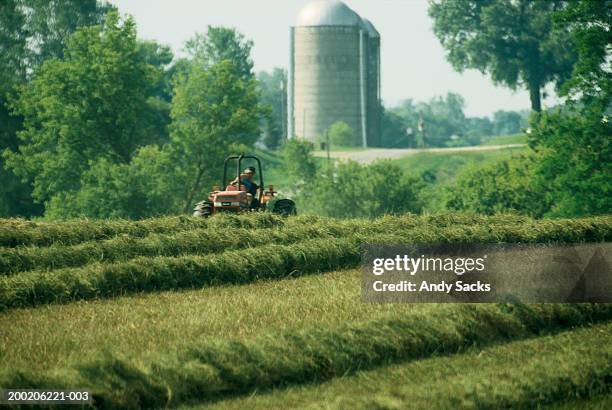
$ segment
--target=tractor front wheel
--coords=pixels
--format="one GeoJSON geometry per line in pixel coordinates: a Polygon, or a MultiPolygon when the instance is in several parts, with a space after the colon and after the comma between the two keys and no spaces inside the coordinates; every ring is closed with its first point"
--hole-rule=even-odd
{"type": "Polygon", "coordinates": [[[198,203],[197,203],[195,207],[194,206],[193,215],[195,217],[201,217],[206,218],[212,215],[213,208],[213,204],[207,201],[202,201],[198,203]]]}
{"type": "Polygon", "coordinates": [[[273,213],[278,214],[285,216],[296,215],[297,213],[295,204],[293,200],[287,199],[280,199],[274,203],[272,211],[273,213]]]}

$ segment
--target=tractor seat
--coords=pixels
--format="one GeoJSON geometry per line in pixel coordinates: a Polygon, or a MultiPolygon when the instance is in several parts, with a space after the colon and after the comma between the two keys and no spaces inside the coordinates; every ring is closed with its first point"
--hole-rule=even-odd
{"type": "Polygon", "coordinates": [[[227,185],[225,191],[246,191],[246,187],[245,186],[241,184],[240,186],[240,190],[238,190],[235,184],[227,185]]]}

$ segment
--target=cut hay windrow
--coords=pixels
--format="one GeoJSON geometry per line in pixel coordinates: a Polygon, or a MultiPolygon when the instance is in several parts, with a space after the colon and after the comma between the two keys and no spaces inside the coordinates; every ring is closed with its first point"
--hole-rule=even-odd
{"type": "Polygon", "coordinates": [[[212,228],[198,229],[170,234],[151,234],[143,238],[124,235],[101,241],[90,241],[71,246],[53,245],[46,247],[30,247],[0,248],[0,274],[8,275],[30,270],[51,270],[60,268],[81,266],[97,262],[106,262],[123,261],[142,256],[177,256],[186,254],[201,255],[235,249],[254,247],[271,243],[288,244],[298,242],[306,238],[332,238],[346,235],[356,228],[340,222],[327,225],[299,225],[291,224],[291,228],[272,228],[258,229],[236,228],[226,229],[212,228]]]}
{"type": "MultiPolygon", "coordinates": [[[[399,217],[388,216],[372,220],[338,220],[307,216],[278,221],[272,219],[276,226],[260,228],[245,228],[229,226],[218,222],[205,228],[169,233],[152,233],[144,237],[121,235],[99,241],[89,241],[70,246],[56,244],[46,247],[30,247],[0,248],[0,275],[7,275],[30,270],[47,270],[85,265],[89,263],[123,261],[140,256],[176,256],[188,254],[203,254],[264,245],[270,243],[290,244],[304,239],[345,237],[356,234],[396,234],[410,237],[411,241],[424,243],[454,241],[458,242],[481,241],[529,242],[546,241],[576,242],[605,240],[611,235],[612,227],[611,219],[589,218],[569,221],[565,220],[538,221],[510,216],[499,216],[495,218],[460,216],[455,217],[452,224],[448,223],[448,218],[420,217],[408,215],[399,217]],[[475,224],[474,218],[482,220],[475,224]]],[[[221,219],[216,220],[230,223],[235,219],[221,219]]]]}
{"type": "Polygon", "coordinates": [[[20,245],[33,246],[48,246],[52,244],[72,245],[87,241],[107,239],[122,234],[137,237],[143,237],[153,233],[168,233],[214,226],[254,228],[269,227],[283,224],[286,219],[269,213],[254,213],[247,216],[224,215],[208,219],[197,218],[182,216],[155,218],[136,221],[118,219],[100,220],[80,219],[54,222],[44,221],[31,221],[20,219],[0,219],[0,246],[7,247],[15,247],[20,245]]]}
{"type": "Polygon", "coordinates": [[[307,386],[295,386],[216,402],[198,408],[266,410],[272,408],[283,408],[286,403],[298,403],[302,406],[332,403],[328,408],[343,409],[395,409],[402,408],[425,409],[512,409],[549,408],[546,404],[563,403],[558,409],[610,409],[610,399],[607,407],[598,401],[600,395],[612,394],[612,323],[608,322],[547,335],[474,349],[461,354],[439,356],[385,366],[353,375],[307,386]]]}
{"type": "MultiPolygon", "coordinates": [[[[489,304],[484,305],[450,305],[426,314],[419,312],[391,319],[372,320],[338,326],[283,331],[277,334],[261,336],[250,340],[235,340],[199,343],[186,351],[152,356],[141,362],[109,353],[92,360],[84,360],[44,374],[9,370],[0,375],[0,384],[17,388],[86,388],[92,391],[95,408],[123,408],[164,407],[197,400],[211,402],[221,398],[247,394],[257,390],[310,382],[317,382],[386,364],[444,354],[454,354],[476,346],[482,347],[495,343],[526,338],[587,324],[612,320],[612,304],[553,304],[535,305],[489,304]]],[[[592,380],[600,386],[609,382],[610,373],[598,374],[602,379],[592,380]]],[[[561,383],[551,387],[551,392],[572,387],[571,383],[561,383]]],[[[609,372],[610,366],[599,367],[609,372]]]]}
{"type": "Polygon", "coordinates": [[[9,276],[0,277],[0,310],[51,303],[63,303],[75,300],[112,297],[131,293],[204,287],[225,284],[247,283],[264,278],[279,278],[293,275],[313,273],[357,266],[361,260],[361,245],[368,243],[402,243],[481,242],[485,243],[504,242],[578,242],[587,238],[592,241],[609,239],[612,231],[607,223],[597,224],[592,219],[571,221],[534,221],[530,224],[516,225],[497,225],[494,230],[485,225],[469,225],[440,228],[425,225],[402,230],[397,223],[388,225],[379,221],[372,222],[372,230],[365,234],[361,228],[344,237],[312,239],[285,245],[268,244],[257,247],[208,255],[184,255],[176,257],[139,257],[123,262],[93,264],[81,267],[59,269],[52,271],[28,271],[9,276]],[[390,234],[375,234],[382,229],[389,229],[390,234]]]}

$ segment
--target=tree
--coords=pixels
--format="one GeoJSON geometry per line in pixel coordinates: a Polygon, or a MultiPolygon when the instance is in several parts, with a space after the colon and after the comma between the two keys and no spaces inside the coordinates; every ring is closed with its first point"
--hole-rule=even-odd
{"type": "Polygon", "coordinates": [[[536,181],[536,174],[535,169],[536,163],[535,156],[529,156],[516,157],[496,163],[470,167],[460,174],[450,190],[450,196],[447,202],[447,208],[475,212],[489,215],[499,212],[515,211],[537,217],[543,216],[550,208],[550,199],[548,195],[536,181]]]}
{"type": "Polygon", "coordinates": [[[253,45],[253,41],[245,39],[244,35],[232,28],[209,26],[206,35],[198,33],[186,43],[185,48],[188,53],[195,63],[203,65],[203,68],[209,68],[222,61],[227,60],[232,61],[232,66],[238,76],[247,79],[253,78],[253,62],[251,56],[251,52],[253,45]]]}
{"type": "Polygon", "coordinates": [[[538,156],[538,162],[534,170],[544,183],[544,189],[549,192],[552,204],[549,215],[568,217],[602,214],[609,214],[612,210],[612,169],[610,165],[612,157],[612,127],[598,103],[579,107],[571,106],[546,113],[533,122],[531,141],[535,142],[534,149],[538,156]]]}
{"type": "Polygon", "coordinates": [[[105,158],[99,158],[81,177],[81,188],[77,191],[63,193],[52,198],[52,203],[45,217],[54,218],[72,216],[83,216],[93,218],[107,218],[112,217],[138,219],[181,212],[182,201],[180,183],[176,177],[174,161],[167,149],[161,149],[157,146],[149,145],[139,149],[128,164],[112,162],[105,158]],[[62,201],[62,205],[53,203],[53,201],[62,201]]]}
{"type": "Polygon", "coordinates": [[[399,115],[394,111],[383,109],[382,111],[381,128],[381,146],[388,148],[403,148],[414,147],[416,146],[415,135],[416,129],[407,126],[403,117],[399,115]]]}
{"type": "Polygon", "coordinates": [[[521,131],[522,127],[526,126],[525,118],[518,112],[512,111],[497,110],[493,115],[493,135],[506,135],[515,134],[521,131]]]}
{"type": "Polygon", "coordinates": [[[610,121],[610,100],[612,89],[612,63],[610,59],[612,32],[612,8],[604,1],[575,1],[555,16],[556,24],[567,28],[578,51],[578,59],[570,79],[561,93],[568,97],[564,107],[549,111],[533,118],[530,144],[540,157],[536,171],[545,183],[550,193],[553,203],[550,216],[575,216],[610,213],[612,209],[612,172],[610,165],[612,154],[612,125],[610,121]]]}
{"type": "Polygon", "coordinates": [[[396,214],[408,212],[419,212],[422,206],[418,195],[424,184],[416,177],[406,175],[400,167],[388,160],[377,161],[370,165],[361,165],[352,161],[338,164],[335,168],[333,174],[320,176],[312,185],[312,190],[304,192],[298,199],[302,200],[302,207],[318,214],[342,218],[369,217],[375,217],[387,214],[396,214]]]}
{"type": "Polygon", "coordinates": [[[292,184],[298,186],[298,190],[305,185],[313,182],[317,172],[317,165],[311,153],[315,150],[312,142],[296,138],[294,138],[286,141],[282,149],[283,167],[286,173],[292,181],[292,184]]]}
{"type": "Polygon", "coordinates": [[[327,131],[329,135],[329,140],[332,145],[344,147],[356,146],[359,145],[355,139],[355,135],[354,132],[350,126],[344,122],[339,121],[332,124],[327,131]]]}
{"type": "MultiPolygon", "coordinates": [[[[78,1],[74,0],[5,0],[0,3],[0,151],[7,149],[15,151],[20,143],[16,133],[22,128],[23,117],[10,112],[8,105],[9,94],[15,93],[16,87],[25,83],[44,61],[51,58],[61,58],[68,38],[78,27],[99,24],[112,6],[91,0],[78,1]]],[[[0,216],[11,216],[15,215],[28,216],[42,214],[43,208],[39,205],[32,202],[32,181],[22,181],[9,169],[5,168],[5,162],[0,156],[0,178],[3,182],[0,188],[0,216]]]]}
{"type": "Polygon", "coordinates": [[[286,122],[287,102],[285,96],[287,81],[287,77],[286,70],[279,68],[275,68],[270,72],[263,71],[258,73],[257,77],[261,94],[261,104],[267,107],[268,111],[262,119],[262,132],[264,144],[270,149],[275,149],[280,146],[286,133],[286,122]]]}
{"type": "MultiPolygon", "coordinates": [[[[39,202],[49,202],[56,196],[80,189],[82,174],[101,158],[105,158],[111,163],[128,163],[138,147],[147,143],[151,131],[150,120],[151,112],[146,102],[153,93],[161,71],[147,63],[139,49],[134,22],[130,17],[121,23],[117,12],[112,12],[107,15],[104,25],[81,28],[69,39],[63,59],[52,59],[45,62],[36,73],[32,81],[22,86],[18,96],[12,103],[14,113],[24,117],[24,129],[18,133],[20,144],[17,151],[8,150],[3,153],[9,167],[21,178],[34,181],[33,197],[39,202]]],[[[62,201],[52,201],[60,206],[62,201]]]]}
{"type": "Polygon", "coordinates": [[[612,87],[612,62],[610,58],[612,39],[612,8],[607,1],[590,1],[582,0],[570,2],[566,9],[556,14],[554,19],[557,26],[567,28],[577,49],[578,59],[573,69],[571,80],[566,83],[561,95],[568,96],[580,96],[585,103],[591,103],[599,99],[599,104],[605,107],[609,106],[612,87]]]}
{"type": "Polygon", "coordinates": [[[524,87],[529,91],[532,111],[541,112],[541,89],[552,81],[558,88],[569,78],[576,56],[568,31],[554,28],[552,20],[553,14],[564,8],[568,2],[561,0],[540,1],[522,0],[439,0],[431,3],[428,14],[434,19],[434,32],[446,50],[448,59],[456,70],[477,69],[484,73],[488,72],[495,83],[503,84],[513,89],[524,87]]]}
{"type": "Polygon", "coordinates": [[[205,182],[211,182],[218,177],[224,159],[236,145],[252,147],[258,137],[260,115],[262,111],[260,107],[256,79],[242,76],[236,68],[231,60],[223,60],[207,68],[195,63],[188,75],[181,78],[176,85],[171,114],[171,143],[181,188],[184,187],[183,198],[183,210],[188,212],[195,198],[204,194],[203,187],[205,182]]]}

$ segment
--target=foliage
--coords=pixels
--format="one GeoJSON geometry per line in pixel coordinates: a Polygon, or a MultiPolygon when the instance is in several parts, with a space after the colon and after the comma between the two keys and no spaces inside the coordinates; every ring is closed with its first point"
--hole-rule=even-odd
{"type": "MultiPolygon", "coordinates": [[[[8,0],[0,2],[0,77],[0,150],[9,149],[15,151],[20,143],[16,133],[22,128],[23,117],[11,112],[8,105],[8,99],[18,86],[25,83],[43,62],[51,58],[61,58],[68,38],[77,28],[101,23],[106,12],[113,9],[111,5],[98,3],[94,0],[75,1],[69,0],[42,1],[38,0],[8,0]]],[[[32,201],[32,181],[23,181],[9,169],[5,169],[5,160],[0,157],[0,179],[4,182],[0,190],[0,215],[6,216],[15,215],[29,216],[42,214],[44,207],[32,201]]]]}
{"type": "Polygon", "coordinates": [[[351,127],[347,123],[339,121],[332,124],[327,130],[329,138],[330,143],[334,146],[348,147],[360,145],[356,139],[355,134],[351,127]]]}
{"type": "Polygon", "coordinates": [[[268,107],[269,111],[262,119],[262,140],[268,149],[276,149],[280,147],[286,134],[286,124],[287,102],[286,100],[287,74],[285,69],[275,68],[270,72],[261,71],[257,76],[261,94],[261,103],[268,107]]]}
{"type": "Polygon", "coordinates": [[[57,207],[51,212],[61,215],[65,198],[72,196],[81,186],[81,176],[97,161],[103,159],[116,164],[120,163],[127,164],[138,147],[147,142],[151,130],[150,121],[152,113],[147,104],[147,100],[161,71],[146,63],[139,51],[133,20],[128,19],[121,23],[116,13],[110,13],[102,29],[96,26],[79,29],[70,40],[63,60],[55,59],[46,61],[31,82],[23,86],[20,94],[13,104],[15,113],[24,117],[24,130],[18,133],[21,143],[17,151],[4,151],[7,163],[17,175],[25,179],[34,181],[33,197],[37,200],[57,207]]]}
{"type": "Polygon", "coordinates": [[[386,214],[396,214],[406,212],[420,212],[421,206],[418,196],[422,183],[418,178],[406,175],[398,166],[390,161],[376,161],[370,165],[361,165],[355,162],[339,163],[333,170],[332,174],[322,175],[318,177],[312,185],[312,190],[303,191],[301,208],[306,208],[309,212],[334,217],[348,218],[361,217],[374,217],[386,214]]]}
{"type": "Polygon", "coordinates": [[[415,134],[412,128],[408,131],[405,118],[392,110],[382,109],[381,128],[381,146],[388,148],[411,148],[416,147],[415,134]]]}
{"type": "Polygon", "coordinates": [[[522,129],[527,127],[527,116],[515,111],[510,111],[498,110],[493,115],[493,131],[490,135],[507,135],[519,133],[522,129]]]}
{"type": "Polygon", "coordinates": [[[313,181],[316,175],[317,170],[317,166],[312,156],[314,149],[314,144],[305,140],[297,138],[293,138],[286,141],[282,149],[283,163],[283,168],[294,184],[297,184],[298,188],[313,181]]]}
{"type": "Polygon", "coordinates": [[[554,82],[558,88],[570,76],[576,55],[567,32],[563,30],[555,30],[552,23],[552,15],[568,3],[560,0],[535,2],[527,0],[510,1],[450,0],[439,0],[430,4],[429,14],[434,20],[434,31],[447,51],[447,58],[456,70],[475,69],[489,73],[494,82],[506,85],[513,89],[523,86],[529,90],[532,110],[539,112],[541,108],[541,89],[550,82],[554,82]]]}
{"type": "Polygon", "coordinates": [[[612,212],[612,170],[610,166],[612,157],[612,126],[609,121],[605,121],[605,115],[599,105],[592,103],[581,108],[571,107],[563,111],[559,110],[545,113],[534,123],[533,132],[530,137],[539,158],[535,171],[542,182],[544,192],[548,192],[548,199],[551,204],[549,216],[574,216],[606,214],[612,212]]]}
{"type": "Polygon", "coordinates": [[[515,211],[537,217],[543,216],[548,210],[550,206],[546,193],[540,185],[534,183],[535,177],[535,158],[531,156],[522,156],[483,166],[472,166],[460,174],[451,189],[451,195],[447,203],[448,209],[466,210],[490,215],[502,211],[515,211]]]}
{"type": "Polygon", "coordinates": [[[180,78],[176,85],[171,114],[171,156],[176,168],[176,176],[175,183],[183,189],[181,197],[183,211],[188,211],[193,205],[193,201],[208,192],[204,187],[218,180],[222,167],[224,158],[239,144],[248,147],[252,147],[258,137],[259,121],[262,110],[259,104],[256,80],[252,77],[241,77],[231,60],[223,60],[205,69],[194,63],[188,76],[180,78]]]}
{"type": "Polygon", "coordinates": [[[612,89],[612,64],[610,57],[612,38],[612,9],[608,3],[603,1],[582,1],[569,2],[568,7],[554,16],[555,25],[560,29],[564,28],[568,29],[577,48],[578,59],[573,68],[572,77],[562,90],[562,95],[577,96],[582,98],[584,102],[589,103],[593,100],[604,98],[604,105],[609,104],[610,93],[612,89]]]}
{"type": "Polygon", "coordinates": [[[226,27],[208,26],[206,34],[197,33],[194,37],[186,42],[185,49],[195,63],[205,69],[210,68],[223,61],[227,60],[231,61],[235,74],[245,80],[249,80],[253,78],[253,62],[251,56],[251,51],[253,46],[253,42],[247,39],[235,29],[226,27]]]}
{"type": "MultiPolygon", "coordinates": [[[[420,141],[424,138],[424,146],[434,147],[478,145],[482,139],[496,134],[496,129],[501,132],[504,119],[499,117],[492,121],[486,117],[467,117],[464,113],[465,102],[462,96],[455,93],[449,92],[445,97],[437,96],[426,102],[415,103],[409,99],[404,101],[396,107],[385,110],[382,120],[382,136],[383,146],[392,148],[421,147],[420,141]],[[422,118],[424,128],[424,137],[418,127],[422,118]]],[[[519,117],[519,113],[514,113],[519,117]]]]}

